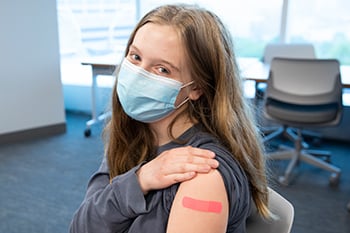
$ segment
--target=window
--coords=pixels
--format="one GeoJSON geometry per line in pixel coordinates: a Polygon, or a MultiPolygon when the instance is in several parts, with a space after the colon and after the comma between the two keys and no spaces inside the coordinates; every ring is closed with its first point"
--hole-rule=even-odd
{"type": "MultiPolygon", "coordinates": [[[[58,0],[57,4],[60,34],[60,46],[62,59],[71,58],[75,56],[82,57],[96,57],[117,54],[121,55],[124,50],[125,44],[131,31],[138,20],[142,16],[151,9],[159,5],[166,3],[173,3],[182,1],[137,0],[58,0]]],[[[265,43],[278,39],[280,18],[282,5],[283,0],[270,0],[262,2],[253,0],[245,1],[233,0],[235,1],[221,0],[214,1],[208,0],[190,0],[186,3],[191,3],[198,4],[214,11],[226,24],[233,35],[236,47],[237,56],[250,56],[261,57],[265,43]]]]}
{"type": "MultiPolygon", "coordinates": [[[[338,58],[342,65],[350,65],[350,17],[347,12],[350,7],[350,2],[346,0],[323,1],[313,0],[306,1],[300,0],[268,0],[264,1],[248,0],[244,1],[238,0],[187,0],[186,2],[200,5],[209,9],[216,13],[228,27],[234,39],[236,53],[237,57],[252,57],[261,58],[266,44],[270,42],[276,42],[286,38],[286,42],[291,43],[309,42],[315,44],[317,58],[338,58]],[[280,35],[281,31],[282,8],[284,3],[288,3],[286,37],[280,35]]],[[[90,67],[85,67],[80,64],[87,57],[95,59],[106,59],[119,62],[123,54],[127,40],[133,28],[139,19],[147,12],[160,4],[182,2],[173,0],[57,0],[57,6],[60,42],[62,83],[66,84],[91,86],[91,72],[90,67]]],[[[112,84],[108,80],[106,86],[112,84]]]]}
{"type": "Polygon", "coordinates": [[[289,13],[287,31],[287,40],[292,43],[305,42],[313,43],[315,47],[317,57],[322,58],[337,58],[344,65],[350,65],[350,16],[347,11],[350,7],[350,2],[347,0],[338,0],[328,1],[310,0],[306,1],[302,0],[294,0],[289,2],[289,13]]]}
{"type": "MultiPolygon", "coordinates": [[[[237,0],[218,0],[214,1],[210,0],[190,0],[185,2],[200,5],[216,13],[228,27],[234,39],[235,49],[238,56],[247,57],[261,57],[263,52],[264,47],[267,42],[278,40],[279,34],[281,13],[283,0],[271,0],[263,1],[249,0],[245,1],[237,0]]],[[[140,6],[142,15],[154,7],[161,4],[167,3],[182,2],[179,1],[143,0],[140,6]]]]}
{"type": "Polygon", "coordinates": [[[127,39],[137,20],[136,15],[135,1],[123,0],[58,0],[57,4],[60,35],[61,56],[65,57],[73,52],[80,56],[87,56],[92,57],[101,56],[123,51],[127,39]],[[75,50],[71,48],[76,48],[75,50]]]}
{"type": "MultiPolygon", "coordinates": [[[[137,21],[137,10],[134,4],[138,1],[123,0],[57,0],[57,7],[61,61],[61,71],[62,81],[64,84],[88,86],[91,85],[91,71],[90,67],[82,66],[81,62],[87,58],[111,60],[117,62],[122,55],[128,38],[133,28],[137,21]]],[[[97,80],[103,85],[110,86],[110,81],[97,80]]]]}

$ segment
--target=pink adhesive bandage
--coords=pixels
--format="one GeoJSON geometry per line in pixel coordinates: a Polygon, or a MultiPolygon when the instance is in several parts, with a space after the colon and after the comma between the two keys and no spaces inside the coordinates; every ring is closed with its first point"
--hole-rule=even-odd
{"type": "Polygon", "coordinates": [[[220,213],[222,209],[222,205],[221,202],[212,201],[208,201],[195,199],[185,196],[182,201],[183,206],[186,208],[187,208],[198,211],[216,213],[220,213]]]}

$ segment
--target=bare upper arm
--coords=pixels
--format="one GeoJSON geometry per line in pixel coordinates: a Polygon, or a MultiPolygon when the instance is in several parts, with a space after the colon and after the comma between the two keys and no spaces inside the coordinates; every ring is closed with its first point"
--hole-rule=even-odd
{"type": "Polygon", "coordinates": [[[191,180],[181,183],[174,200],[172,206],[168,222],[167,233],[203,233],[207,232],[214,233],[222,233],[226,232],[228,213],[228,201],[227,194],[221,174],[216,169],[206,174],[197,174],[197,176],[191,180]]]}

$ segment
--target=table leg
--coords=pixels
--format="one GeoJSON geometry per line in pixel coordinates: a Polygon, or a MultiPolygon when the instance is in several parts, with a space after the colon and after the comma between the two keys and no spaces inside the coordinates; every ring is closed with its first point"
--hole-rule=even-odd
{"type": "Polygon", "coordinates": [[[86,128],[84,132],[85,137],[89,137],[91,134],[91,126],[96,123],[97,119],[96,100],[97,83],[97,79],[98,73],[96,73],[95,69],[92,69],[92,76],[91,95],[91,118],[90,120],[86,122],[86,128]]]}

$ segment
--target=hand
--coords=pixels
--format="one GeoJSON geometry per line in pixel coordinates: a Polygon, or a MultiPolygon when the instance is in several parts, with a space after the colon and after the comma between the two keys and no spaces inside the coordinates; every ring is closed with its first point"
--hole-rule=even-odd
{"type": "Polygon", "coordinates": [[[186,146],[165,151],[149,162],[143,165],[136,173],[143,193],[146,194],[151,190],[166,188],[173,184],[191,179],[198,173],[207,173],[211,170],[217,168],[219,165],[218,161],[214,159],[215,153],[208,150],[186,146]]]}

